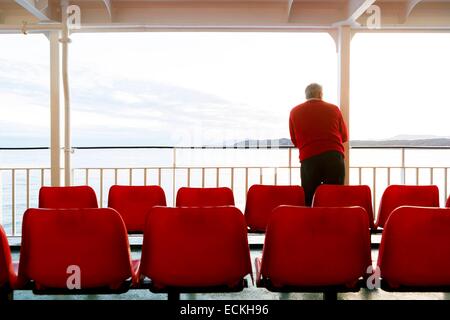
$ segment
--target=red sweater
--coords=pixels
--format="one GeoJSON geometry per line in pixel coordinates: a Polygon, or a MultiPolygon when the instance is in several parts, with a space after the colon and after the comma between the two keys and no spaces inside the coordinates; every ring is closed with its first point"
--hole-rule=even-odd
{"type": "Polygon", "coordinates": [[[291,139],[294,145],[299,149],[300,155],[300,161],[304,160],[313,156],[318,155],[327,151],[338,151],[344,155],[344,148],[343,143],[348,140],[348,135],[347,128],[339,108],[332,104],[327,103],[321,100],[316,100],[312,99],[291,109],[289,123],[291,139]]]}

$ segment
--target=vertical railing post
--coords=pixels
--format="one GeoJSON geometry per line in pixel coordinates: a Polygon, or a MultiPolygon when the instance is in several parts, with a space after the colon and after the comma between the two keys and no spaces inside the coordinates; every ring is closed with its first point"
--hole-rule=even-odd
{"type": "Polygon", "coordinates": [[[230,186],[232,191],[234,191],[234,167],[231,167],[230,178],[231,176],[230,186]]]}
{"type": "Polygon", "coordinates": [[[289,185],[292,185],[292,148],[289,148],[288,151],[289,151],[288,154],[288,158],[289,164],[288,162],[289,178],[289,185]]]}
{"type": "Polygon", "coordinates": [[[206,187],[205,186],[205,170],[204,166],[201,170],[202,181],[201,184],[202,188],[206,187]]]}
{"type": "Polygon", "coordinates": [[[104,181],[103,172],[103,168],[100,168],[100,183],[99,181],[100,187],[100,200],[99,207],[102,208],[103,206],[103,189],[104,181]]]}
{"type": "Polygon", "coordinates": [[[219,168],[216,168],[216,187],[218,188],[220,185],[220,175],[219,168]]]}
{"type": "Polygon", "coordinates": [[[15,202],[16,194],[15,196],[16,191],[15,178],[15,173],[16,173],[15,169],[12,169],[11,176],[11,201],[12,229],[12,236],[15,236],[16,232],[16,223],[15,206],[16,206],[15,202]]]}
{"type": "Polygon", "coordinates": [[[376,203],[377,205],[376,199],[376,195],[377,195],[376,191],[377,173],[376,171],[377,169],[375,166],[373,169],[373,208],[374,212],[377,212],[377,208],[376,203]]]}
{"type": "Polygon", "coordinates": [[[249,169],[247,166],[245,169],[245,178],[244,199],[246,199],[248,188],[249,182],[248,177],[249,173],[249,169]]]}
{"type": "Polygon", "coordinates": [[[405,159],[405,148],[401,148],[401,179],[401,183],[404,184],[406,183],[406,176],[405,159]]]}
{"type": "Polygon", "coordinates": [[[3,176],[3,172],[0,168],[0,224],[3,225],[3,204],[2,206],[3,200],[3,191],[2,182],[3,176]]]}
{"type": "Polygon", "coordinates": [[[445,198],[444,202],[447,199],[448,195],[448,168],[445,168],[444,171],[444,190],[445,198]]]}
{"type": "Polygon", "coordinates": [[[190,187],[191,185],[191,168],[187,168],[187,186],[190,187]]]}
{"type": "Polygon", "coordinates": [[[60,47],[59,43],[60,31],[51,31],[49,35],[50,45],[50,135],[51,139],[50,144],[51,181],[51,186],[61,186],[61,153],[60,130],[60,54],[60,47]]]}
{"type": "Polygon", "coordinates": [[[30,170],[28,167],[26,170],[26,209],[29,209],[30,207],[30,170]]]}
{"type": "Polygon", "coordinates": [[[177,167],[176,160],[176,149],[174,146],[173,151],[173,155],[172,172],[173,172],[172,177],[172,196],[173,204],[175,207],[175,202],[176,196],[175,191],[176,193],[176,185],[175,187],[176,181],[176,165],[177,167]]]}

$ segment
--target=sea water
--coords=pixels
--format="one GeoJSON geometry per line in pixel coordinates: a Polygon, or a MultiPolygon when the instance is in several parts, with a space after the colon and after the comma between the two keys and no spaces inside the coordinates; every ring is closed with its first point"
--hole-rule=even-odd
{"type": "MultiPolygon", "coordinates": [[[[102,206],[106,207],[109,187],[114,184],[123,184],[144,185],[161,184],[166,194],[168,205],[173,205],[178,188],[189,185],[193,187],[206,187],[225,186],[233,188],[237,207],[244,211],[247,188],[253,184],[301,184],[297,150],[277,149],[156,149],[137,148],[139,149],[76,149],[72,155],[73,185],[82,185],[87,183],[94,188],[102,206]],[[129,168],[135,168],[130,172],[129,168]]],[[[445,204],[449,179],[444,177],[450,166],[450,149],[407,149],[403,152],[399,149],[351,149],[350,184],[368,184],[372,190],[376,209],[382,193],[388,184],[435,184],[439,186],[441,195],[441,204],[445,204]],[[409,168],[403,170],[402,165],[409,168]]],[[[0,221],[8,234],[12,234],[12,216],[14,212],[16,234],[20,234],[22,216],[27,207],[37,207],[39,189],[42,184],[50,186],[50,170],[30,170],[28,181],[26,168],[50,168],[50,150],[0,150],[0,221]],[[12,168],[16,169],[14,175],[14,188],[12,184],[13,179],[12,168]],[[14,189],[14,210],[12,197],[14,189]]]]}

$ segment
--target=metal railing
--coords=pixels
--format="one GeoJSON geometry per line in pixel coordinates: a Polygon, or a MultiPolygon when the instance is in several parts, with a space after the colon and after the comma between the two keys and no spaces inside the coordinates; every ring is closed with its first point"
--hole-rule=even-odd
{"type": "MultiPolygon", "coordinates": [[[[165,166],[109,167],[85,167],[72,169],[72,184],[77,185],[87,184],[92,186],[96,191],[100,206],[107,206],[107,192],[112,184],[139,185],[159,185],[165,190],[169,205],[174,205],[177,189],[183,186],[210,187],[227,186],[231,188],[235,195],[237,206],[243,209],[248,188],[253,184],[301,184],[298,159],[293,159],[293,149],[289,147],[282,147],[276,149],[286,149],[287,157],[282,165],[263,166],[259,165],[191,165],[178,165],[177,158],[177,151],[181,149],[227,149],[214,147],[188,148],[176,148],[164,147],[172,150],[171,163],[165,166]]],[[[379,201],[385,187],[392,184],[438,184],[441,194],[441,203],[446,199],[448,192],[448,174],[450,166],[407,166],[405,150],[418,148],[407,147],[357,147],[351,149],[395,149],[400,151],[400,165],[390,166],[381,165],[371,166],[350,166],[350,184],[366,184],[371,187],[373,200],[374,212],[376,212],[379,201]]],[[[10,237],[20,236],[20,231],[23,212],[28,208],[37,206],[39,188],[46,185],[50,185],[50,168],[22,168],[14,167],[0,168],[0,221],[10,237]]],[[[267,148],[232,148],[250,150],[267,148]]],[[[426,148],[431,150],[446,149],[450,148],[426,148]]],[[[150,149],[163,149],[163,147],[153,147],[150,149]]]]}

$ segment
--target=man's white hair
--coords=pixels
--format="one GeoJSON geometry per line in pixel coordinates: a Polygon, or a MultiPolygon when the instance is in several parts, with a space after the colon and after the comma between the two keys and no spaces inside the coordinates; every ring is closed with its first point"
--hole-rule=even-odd
{"type": "Polygon", "coordinates": [[[316,83],[311,83],[306,87],[305,92],[306,99],[317,98],[321,98],[322,94],[322,86],[316,83]]]}

